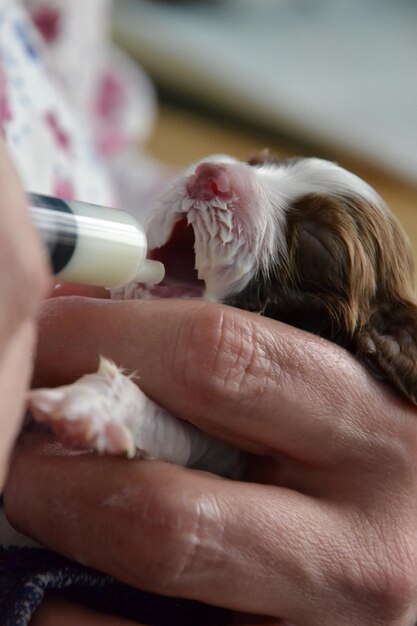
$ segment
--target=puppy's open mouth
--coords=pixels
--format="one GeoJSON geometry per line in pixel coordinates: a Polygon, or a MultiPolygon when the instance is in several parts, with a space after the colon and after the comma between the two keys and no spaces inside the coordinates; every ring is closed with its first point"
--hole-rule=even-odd
{"type": "Polygon", "coordinates": [[[233,289],[238,292],[252,270],[249,261],[253,263],[252,255],[249,259],[245,231],[249,226],[235,221],[235,215],[243,212],[240,199],[244,185],[224,163],[204,162],[195,167],[190,174],[175,183],[160,200],[159,204],[151,215],[148,224],[149,258],[162,262],[165,267],[166,275],[161,283],[153,286],[141,284],[130,285],[121,295],[128,298],[206,298],[220,301],[233,289]]]}
{"type": "Polygon", "coordinates": [[[157,285],[144,287],[149,297],[162,298],[202,298],[205,288],[204,280],[199,280],[197,271],[195,267],[195,237],[192,225],[187,223],[187,218],[183,217],[175,223],[168,241],[164,245],[149,252],[148,258],[164,263],[166,273],[163,281],[157,285]]]}

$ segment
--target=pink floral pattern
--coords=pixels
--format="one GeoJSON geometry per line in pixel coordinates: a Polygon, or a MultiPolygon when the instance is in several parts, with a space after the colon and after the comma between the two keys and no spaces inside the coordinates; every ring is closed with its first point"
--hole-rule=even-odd
{"type": "Polygon", "coordinates": [[[52,192],[54,196],[68,200],[74,199],[74,192],[72,182],[67,178],[59,177],[59,176],[55,179],[52,192]]]}
{"type": "Polygon", "coordinates": [[[111,0],[0,0],[0,126],[25,188],[29,191],[111,206],[122,206],[143,221],[154,200],[173,173],[140,151],[140,144],[147,140],[154,119],[155,105],[153,88],[145,74],[119,50],[115,49],[109,37],[109,21],[111,14],[111,0]]]}
{"type": "Polygon", "coordinates": [[[57,39],[60,33],[60,20],[61,16],[60,11],[46,5],[42,5],[32,12],[32,20],[46,42],[46,43],[51,44],[57,39]]]}
{"type": "Polygon", "coordinates": [[[109,71],[106,71],[99,82],[98,93],[95,109],[97,114],[101,117],[107,118],[111,117],[114,112],[121,109],[125,100],[125,90],[123,85],[117,76],[113,73],[109,71]]]}
{"type": "Polygon", "coordinates": [[[0,62],[0,127],[2,128],[4,123],[12,119],[12,114],[8,96],[7,87],[7,80],[5,72],[0,62]]]}
{"type": "Polygon", "coordinates": [[[55,140],[59,146],[65,150],[69,150],[70,146],[70,138],[67,132],[64,131],[60,124],[56,115],[53,111],[46,111],[44,118],[45,122],[51,131],[55,140]]]}

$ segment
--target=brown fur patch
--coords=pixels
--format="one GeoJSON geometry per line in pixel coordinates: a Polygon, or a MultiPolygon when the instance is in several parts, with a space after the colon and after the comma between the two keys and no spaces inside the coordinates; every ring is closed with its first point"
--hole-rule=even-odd
{"type": "Polygon", "coordinates": [[[330,339],[354,352],[378,378],[384,378],[411,400],[417,404],[417,306],[414,294],[413,259],[408,239],[399,223],[386,207],[379,207],[358,196],[311,194],[302,198],[289,208],[287,222],[288,258],[275,264],[273,279],[266,279],[259,273],[243,293],[229,300],[234,306],[262,312],[266,315],[330,339]]]}

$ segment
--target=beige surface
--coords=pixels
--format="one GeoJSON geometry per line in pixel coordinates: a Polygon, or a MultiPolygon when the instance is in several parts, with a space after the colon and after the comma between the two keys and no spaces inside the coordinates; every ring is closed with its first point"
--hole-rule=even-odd
{"type": "MultiPolygon", "coordinates": [[[[151,152],[159,158],[174,165],[184,166],[196,159],[212,153],[224,152],[239,158],[245,158],[254,151],[267,147],[278,157],[293,156],[301,153],[299,146],[296,151],[291,151],[277,140],[267,141],[264,135],[233,124],[213,119],[172,106],[161,105],[159,119],[149,146],[151,152]]],[[[367,180],[380,194],[399,218],[410,238],[417,259],[417,188],[395,178],[384,172],[378,171],[370,166],[343,158],[339,155],[336,160],[341,164],[367,180]]],[[[315,156],[323,156],[317,152],[315,156]]]]}

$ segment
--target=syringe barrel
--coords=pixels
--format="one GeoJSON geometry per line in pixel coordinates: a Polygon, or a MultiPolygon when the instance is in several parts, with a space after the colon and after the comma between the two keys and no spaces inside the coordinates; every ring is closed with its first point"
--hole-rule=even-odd
{"type": "Polygon", "coordinates": [[[52,270],[55,276],[61,280],[78,282],[111,288],[122,286],[134,280],[141,282],[141,270],[143,266],[144,282],[159,282],[163,276],[163,267],[161,272],[161,264],[146,259],[147,249],[147,241],[145,232],[141,225],[127,212],[91,204],[65,200],[38,194],[29,194],[29,210],[34,223],[49,254],[52,270]]]}

